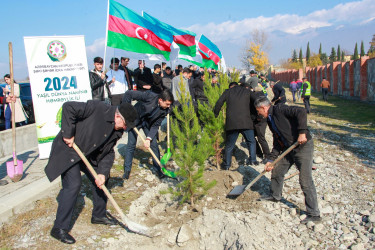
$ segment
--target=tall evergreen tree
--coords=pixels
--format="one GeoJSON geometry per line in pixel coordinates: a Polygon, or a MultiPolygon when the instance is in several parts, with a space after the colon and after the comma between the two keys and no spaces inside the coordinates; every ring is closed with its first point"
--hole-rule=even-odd
{"type": "Polygon", "coordinates": [[[338,45],[337,52],[337,61],[342,61],[341,56],[341,50],[340,45],[338,45]]]}
{"type": "Polygon", "coordinates": [[[297,62],[298,58],[297,57],[297,53],[295,49],[294,48],[292,56],[292,60],[293,62],[297,62]]]}
{"type": "Polygon", "coordinates": [[[336,61],[336,51],[334,47],[332,47],[330,57],[329,55],[330,62],[332,62],[336,61]]]}
{"type": "Polygon", "coordinates": [[[310,54],[309,41],[307,45],[306,56],[306,63],[307,65],[310,58],[310,54]]]}
{"type": "Polygon", "coordinates": [[[322,53],[322,44],[320,43],[319,51],[319,55],[323,54],[322,53]]]}
{"type": "Polygon", "coordinates": [[[174,160],[180,168],[176,173],[176,175],[181,181],[177,184],[175,188],[169,188],[169,192],[180,199],[180,203],[188,202],[192,205],[200,198],[206,194],[208,190],[216,184],[216,180],[206,183],[203,179],[203,174],[205,166],[204,163],[212,150],[210,138],[205,129],[202,130],[192,103],[191,96],[186,92],[183,79],[182,81],[182,74],[180,83],[181,95],[177,98],[181,105],[180,109],[177,107],[172,110],[175,116],[172,120],[171,127],[174,138],[173,142],[171,145],[174,152],[174,160]]]}
{"type": "Polygon", "coordinates": [[[353,60],[359,59],[358,48],[357,44],[356,42],[353,56],[353,60]]]}
{"type": "Polygon", "coordinates": [[[365,55],[364,44],[362,40],[361,43],[361,49],[360,56],[363,57],[365,55]]]}
{"type": "Polygon", "coordinates": [[[320,53],[320,60],[321,60],[323,65],[325,65],[329,63],[329,61],[328,57],[326,53],[322,53],[321,55],[320,53]]]}
{"type": "Polygon", "coordinates": [[[343,61],[344,63],[345,59],[345,53],[343,50],[341,53],[341,61],[343,61]]]}
{"type": "Polygon", "coordinates": [[[303,59],[302,48],[300,48],[299,55],[299,61],[302,65],[303,59]]]}

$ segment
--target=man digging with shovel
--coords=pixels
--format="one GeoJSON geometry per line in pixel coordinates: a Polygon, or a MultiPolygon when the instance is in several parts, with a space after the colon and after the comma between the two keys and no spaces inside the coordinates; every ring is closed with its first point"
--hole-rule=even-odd
{"type": "Polygon", "coordinates": [[[117,142],[122,136],[124,130],[134,128],[134,122],[138,116],[134,107],[126,102],[117,107],[108,105],[100,101],[88,101],[87,103],[79,102],[67,102],[63,104],[62,113],[61,130],[56,137],[53,142],[49,161],[45,169],[46,175],[51,182],[61,175],[62,184],[62,188],[58,196],[58,205],[55,222],[51,232],[51,236],[64,243],[71,244],[75,243],[75,239],[68,233],[69,231],[74,208],[81,186],[81,171],[85,172],[92,184],[93,194],[93,207],[91,223],[95,224],[114,225],[116,222],[107,217],[106,208],[107,198],[102,189],[102,185],[107,185],[111,167],[113,165],[115,154],[113,149],[117,142]],[[73,148],[73,144],[78,146],[99,175],[94,179],[85,166],[80,157],[73,148]]]}
{"type": "Polygon", "coordinates": [[[254,104],[259,114],[267,119],[268,125],[273,134],[273,147],[270,158],[271,161],[275,160],[278,155],[297,141],[300,145],[284,157],[274,169],[270,162],[266,163],[265,168],[266,171],[272,171],[271,180],[271,196],[261,197],[260,200],[264,200],[278,202],[281,200],[284,177],[292,165],[295,164],[299,171],[299,179],[300,185],[305,197],[305,202],[307,213],[307,217],[300,222],[305,225],[310,221],[316,222],[321,220],[320,213],[318,206],[316,190],[312,177],[312,164],[314,147],[312,138],[307,127],[307,114],[305,109],[297,106],[289,106],[282,104],[274,105],[265,97],[259,97],[254,104]]]}

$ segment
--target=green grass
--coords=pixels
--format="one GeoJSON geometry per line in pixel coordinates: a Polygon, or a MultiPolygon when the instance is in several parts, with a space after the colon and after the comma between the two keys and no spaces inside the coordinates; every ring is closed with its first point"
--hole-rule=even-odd
{"type": "MultiPolygon", "coordinates": [[[[310,101],[312,112],[312,117],[317,117],[326,118],[326,123],[335,126],[341,126],[345,124],[350,124],[351,127],[357,129],[362,130],[362,132],[375,132],[375,105],[357,100],[344,98],[345,97],[331,96],[328,97],[328,102],[323,101],[321,92],[313,92],[310,101]]],[[[287,88],[286,91],[288,100],[292,100],[291,94],[287,88]]],[[[302,99],[297,105],[303,106],[302,99]]]]}

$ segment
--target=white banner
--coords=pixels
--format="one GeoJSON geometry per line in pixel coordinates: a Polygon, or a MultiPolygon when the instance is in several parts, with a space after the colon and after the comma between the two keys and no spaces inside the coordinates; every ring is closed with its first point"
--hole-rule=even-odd
{"type": "Polygon", "coordinates": [[[28,67],[37,131],[39,150],[39,157],[42,159],[48,158],[50,153],[52,142],[55,137],[61,129],[61,112],[63,103],[67,101],[78,101],[83,102],[92,99],[91,89],[89,79],[84,36],[49,36],[45,37],[24,37],[24,41],[28,67]]]}

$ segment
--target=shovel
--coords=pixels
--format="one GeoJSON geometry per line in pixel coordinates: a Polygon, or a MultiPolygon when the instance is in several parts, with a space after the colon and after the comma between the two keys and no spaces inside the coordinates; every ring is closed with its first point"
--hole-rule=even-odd
{"type": "MultiPolygon", "coordinates": [[[[252,182],[247,185],[239,185],[233,188],[231,192],[226,196],[229,198],[231,198],[236,197],[240,195],[245,191],[247,190],[267,172],[265,169],[261,174],[256,177],[252,182]]],[[[274,166],[291,151],[296,147],[297,147],[299,143],[297,141],[280,155],[275,161],[271,163],[271,166],[274,166]]]]}
{"type": "MultiPolygon", "coordinates": [[[[121,217],[122,223],[131,231],[148,237],[152,237],[156,234],[155,233],[147,227],[134,222],[129,219],[122,211],[105,185],[102,185],[101,187],[105,194],[121,217]]],[[[75,143],[73,143],[73,147],[74,149],[80,157],[85,164],[88,169],[95,179],[97,179],[98,175],[82,152],[79,148],[75,143]]]]}
{"type": "Polygon", "coordinates": [[[169,126],[169,114],[167,114],[167,153],[165,153],[160,161],[161,163],[161,165],[165,166],[171,157],[172,153],[171,155],[170,148],[170,143],[169,126]]]}
{"type": "MultiPolygon", "coordinates": [[[[8,162],[6,162],[7,170],[7,174],[13,182],[17,182],[22,178],[23,174],[23,162],[22,160],[18,160],[16,154],[16,136],[15,115],[15,103],[11,101],[10,106],[11,104],[12,126],[12,138],[13,156],[13,160],[8,162]]],[[[9,56],[11,84],[11,95],[14,96],[14,84],[13,65],[13,61],[12,44],[13,43],[9,42],[9,56]]]]}
{"type": "MultiPolygon", "coordinates": [[[[158,158],[151,149],[149,146],[148,151],[150,152],[154,159],[159,165],[160,166],[163,173],[165,175],[171,178],[176,178],[176,176],[174,172],[166,169],[166,168],[163,167],[158,158]]],[[[141,135],[136,127],[134,127],[134,129],[139,137],[140,137],[143,142],[144,144],[145,142],[145,140],[141,135]]]]}

